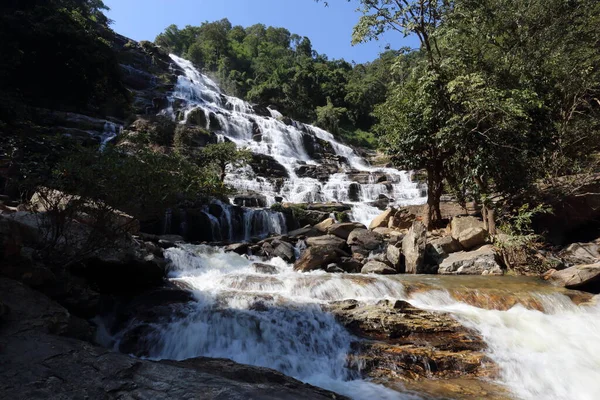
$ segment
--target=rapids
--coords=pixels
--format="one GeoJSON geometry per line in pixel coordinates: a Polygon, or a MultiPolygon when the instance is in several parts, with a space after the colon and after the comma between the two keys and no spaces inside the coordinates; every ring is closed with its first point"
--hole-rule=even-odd
{"type": "MultiPolygon", "coordinates": [[[[543,312],[517,305],[507,310],[484,309],[455,300],[445,288],[457,289],[460,277],[418,277],[339,274],[329,274],[319,271],[306,274],[293,272],[292,266],[277,258],[268,262],[276,268],[277,274],[257,273],[252,265],[255,260],[208,246],[183,245],[165,252],[172,265],[171,278],[192,288],[198,300],[198,304],[187,310],[186,316],[161,327],[150,356],[156,359],[184,359],[199,356],[230,358],[237,362],[273,368],[303,381],[332,390],[356,399],[421,399],[414,393],[402,393],[359,379],[360,365],[348,365],[347,358],[353,338],[332,316],[321,310],[320,305],[339,300],[354,299],[372,303],[385,299],[403,299],[420,308],[449,313],[465,325],[481,333],[489,348],[489,355],[500,368],[498,383],[507,387],[515,399],[582,400],[596,399],[600,389],[600,305],[576,305],[560,291],[528,281],[524,290],[533,291],[536,285],[543,289],[530,295],[537,297],[543,306],[543,312]],[[408,295],[411,284],[432,283],[430,290],[408,295]]],[[[492,278],[499,284],[517,285],[516,280],[485,277],[488,283],[492,278]]]]}

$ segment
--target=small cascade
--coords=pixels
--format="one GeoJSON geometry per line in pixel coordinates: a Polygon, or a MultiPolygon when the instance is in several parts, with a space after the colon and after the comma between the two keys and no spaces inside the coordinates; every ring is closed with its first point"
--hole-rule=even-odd
{"type": "Polygon", "coordinates": [[[367,224],[388,204],[395,205],[423,204],[427,196],[418,184],[412,181],[410,173],[388,168],[373,168],[350,147],[340,142],[330,133],[320,128],[288,119],[274,109],[265,107],[255,107],[240,99],[225,95],[214,81],[199,72],[188,60],[172,55],[172,61],[185,72],[180,76],[171,98],[171,106],[161,112],[185,123],[191,112],[203,112],[207,128],[216,133],[221,141],[228,140],[259,155],[270,157],[285,173],[285,177],[269,176],[250,167],[229,171],[225,182],[239,190],[258,193],[266,197],[268,205],[272,205],[278,197],[284,202],[300,203],[323,202],[344,202],[352,205],[354,219],[367,224]],[[173,110],[176,101],[184,105],[182,110],[173,110]],[[378,203],[382,198],[388,201],[383,207],[378,203]]]}
{"type": "Polygon", "coordinates": [[[100,136],[100,151],[103,151],[106,147],[108,143],[115,139],[118,135],[122,133],[123,127],[122,125],[119,125],[109,121],[106,121],[104,125],[104,129],[102,134],[100,136]]]}
{"type": "Polygon", "coordinates": [[[454,284],[450,277],[426,277],[420,284],[436,282],[429,291],[423,289],[410,296],[402,276],[328,274],[323,271],[300,273],[277,257],[269,262],[277,274],[258,273],[251,264],[260,260],[226,252],[216,247],[185,245],[167,250],[166,255],[172,265],[171,278],[193,288],[199,302],[186,310],[186,314],[160,326],[152,339],[151,358],[180,360],[200,356],[231,358],[237,362],[273,368],[303,381],[332,390],[355,399],[418,399],[414,395],[391,390],[360,379],[355,365],[348,364],[347,357],[352,351],[350,345],[355,339],[333,317],[322,310],[321,306],[349,299],[374,304],[384,299],[404,300],[421,309],[450,314],[465,326],[479,333],[487,344],[489,356],[500,369],[496,382],[505,386],[516,398],[528,400],[541,399],[558,400],[571,399],[594,400],[600,391],[600,304],[578,306],[562,293],[530,292],[542,306],[543,312],[517,305],[507,310],[484,309],[458,301],[446,290],[436,286],[448,281],[451,288],[454,284]]]}

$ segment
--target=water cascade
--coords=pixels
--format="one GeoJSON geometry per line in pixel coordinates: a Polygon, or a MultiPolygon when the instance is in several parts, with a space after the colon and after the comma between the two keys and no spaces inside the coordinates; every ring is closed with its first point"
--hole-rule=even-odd
{"type": "Polygon", "coordinates": [[[315,202],[339,202],[351,204],[353,219],[367,224],[382,211],[372,204],[384,197],[397,205],[420,204],[425,202],[425,191],[416,183],[411,181],[410,173],[388,168],[373,168],[350,147],[338,142],[332,134],[317,127],[284,118],[278,111],[265,107],[253,106],[243,100],[225,95],[214,81],[202,74],[188,61],[173,55],[172,60],[185,73],[178,77],[178,81],[170,99],[170,107],[161,112],[185,123],[192,114],[203,114],[200,119],[205,128],[216,133],[220,139],[234,142],[237,146],[249,149],[255,154],[266,157],[277,166],[278,176],[267,176],[249,166],[235,171],[229,171],[225,181],[239,190],[257,193],[266,197],[266,207],[274,204],[277,198],[284,202],[298,203],[315,202]]]}
{"type": "Polygon", "coordinates": [[[186,316],[164,325],[156,336],[150,356],[157,359],[184,359],[197,356],[224,357],[238,362],[273,368],[306,382],[333,390],[356,399],[416,399],[415,394],[401,393],[358,379],[357,366],[348,365],[347,360],[353,338],[334,318],[321,310],[321,305],[336,301],[351,299],[375,303],[383,299],[403,299],[420,308],[449,313],[465,325],[479,332],[489,346],[489,355],[501,369],[498,383],[504,385],[519,399],[570,399],[593,400],[600,391],[600,305],[576,306],[566,296],[559,294],[538,294],[545,311],[530,310],[518,305],[506,311],[487,310],[458,302],[443,290],[435,290],[408,296],[401,276],[329,274],[322,271],[305,274],[293,272],[292,266],[275,257],[269,262],[277,274],[258,273],[252,266],[253,260],[212,247],[187,245],[168,250],[167,255],[173,266],[172,279],[192,287],[199,303],[186,312],[186,316]]]}

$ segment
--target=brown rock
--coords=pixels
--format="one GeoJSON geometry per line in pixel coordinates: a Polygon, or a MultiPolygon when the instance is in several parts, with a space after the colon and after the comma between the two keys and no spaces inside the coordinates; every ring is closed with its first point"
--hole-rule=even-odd
{"type": "Polygon", "coordinates": [[[569,289],[575,289],[593,292],[594,293],[600,293],[600,263],[595,264],[581,265],[568,268],[564,270],[551,273],[545,278],[557,284],[565,287],[569,289]]]}
{"type": "Polygon", "coordinates": [[[453,218],[450,225],[451,229],[451,236],[458,240],[461,232],[465,231],[471,228],[484,228],[483,222],[475,217],[469,216],[465,216],[461,217],[457,217],[453,218]]]}
{"type": "Polygon", "coordinates": [[[396,208],[389,208],[375,218],[371,223],[369,227],[369,229],[388,227],[389,222],[396,212],[396,208]]]}
{"type": "Polygon", "coordinates": [[[318,231],[323,233],[327,233],[329,227],[330,227],[335,224],[335,220],[333,218],[329,218],[325,220],[314,226],[314,228],[318,231]]]}
{"type": "Polygon", "coordinates": [[[354,222],[348,223],[337,223],[330,226],[327,231],[328,233],[339,237],[345,240],[347,240],[351,232],[357,229],[366,229],[366,227],[362,224],[354,222]]]}
{"type": "Polygon", "coordinates": [[[341,249],[346,248],[346,241],[334,235],[323,235],[325,236],[320,236],[308,238],[305,242],[310,246],[322,246],[335,247],[341,249]]]}
{"type": "Polygon", "coordinates": [[[397,272],[395,269],[382,262],[378,261],[369,261],[362,267],[361,272],[363,274],[376,274],[385,275],[396,274],[397,272]]]}
{"type": "Polygon", "coordinates": [[[318,269],[324,269],[331,263],[337,262],[343,254],[340,250],[334,247],[326,246],[312,246],[307,248],[296,262],[294,266],[294,271],[307,272],[318,269]]]}
{"type": "Polygon", "coordinates": [[[415,220],[417,220],[417,215],[412,208],[402,208],[397,210],[393,217],[389,219],[388,224],[388,228],[401,229],[409,229],[412,225],[415,220]]]}

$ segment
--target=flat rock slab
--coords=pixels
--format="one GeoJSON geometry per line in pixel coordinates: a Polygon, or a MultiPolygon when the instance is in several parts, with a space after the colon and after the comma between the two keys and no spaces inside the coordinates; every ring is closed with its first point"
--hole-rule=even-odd
{"type": "Polygon", "coordinates": [[[596,293],[600,292],[600,263],[595,264],[580,265],[568,268],[564,270],[554,272],[548,275],[547,279],[568,289],[577,289],[589,291],[596,293]]]}
{"type": "Polygon", "coordinates": [[[497,260],[497,256],[492,245],[486,245],[477,250],[468,252],[459,252],[450,254],[447,258],[443,260],[438,269],[438,274],[453,275],[503,275],[503,271],[497,260]]]}

